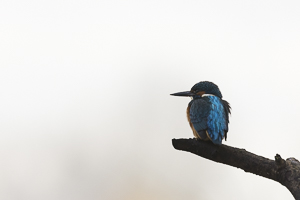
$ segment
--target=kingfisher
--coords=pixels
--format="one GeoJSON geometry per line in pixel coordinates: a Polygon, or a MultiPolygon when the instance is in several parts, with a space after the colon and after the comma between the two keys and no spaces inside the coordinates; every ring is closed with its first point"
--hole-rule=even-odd
{"type": "Polygon", "coordinates": [[[217,85],[212,82],[206,81],[201,81],[193,86],[190,91],[180,92],[172,94],[170,95],[177,96],[184,96],[191,97],[192,100],[189,102],[186,113],[187,113],[187,119],[195,137],[202,140],[211,141],[215,144],[218,145],[222,144],[222,140],[225,138],[226,141],[227,137],[229,119],[229,116],[231,108],[228,102],[222,99],[222,95],[217,85]]]}

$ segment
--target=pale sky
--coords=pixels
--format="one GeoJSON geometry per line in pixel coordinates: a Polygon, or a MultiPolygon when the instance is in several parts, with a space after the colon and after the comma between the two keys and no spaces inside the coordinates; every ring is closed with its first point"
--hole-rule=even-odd
{"type": "Polygon", "coordinates": [[[190,99],[170,96],[171,93],[189,90],[197,82],[206,80],[217,83],[224,97],[232,106],[228,137],[224,144],[245,149],[253,153],[272,159],[278,153],[284,158],[293,157],[300,159],[299,135],[300,103],[299,87],[300,83],[300,1],[181,1],[177,0],[125,1],[83,1],[79,0],[65,1],[21,1],[17,0],[0,2],[0,123],[0,199],[13,200],[141,200],[184,200],[214,199],[237,200],[294,199],[288,190],[278,183],[229,166],[212,162],[189,153],[175,150],[171,143],[172,138],[189,138],[194,137],[187,122],[185,111],[190,99]]]}

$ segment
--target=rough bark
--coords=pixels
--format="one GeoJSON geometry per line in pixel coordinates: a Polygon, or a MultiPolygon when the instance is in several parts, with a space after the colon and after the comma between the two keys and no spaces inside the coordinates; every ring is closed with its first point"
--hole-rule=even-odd
{"type": "Polygon", "coordinates": [[[225,145],[215,145],[210,142],[203,141],[194,139],[173,139],[172,143],[175,149],[180,150],[187,151],[207,159],[242,169],[246,172],[249,172],[278,182],[285,186],[292,194],[296,200],[300,200],[300,162],[294,158],[282,159],[280,155],[276,153],[275,160],[273,160],[256,155],[243,149],[236,148],[225,145]]]}

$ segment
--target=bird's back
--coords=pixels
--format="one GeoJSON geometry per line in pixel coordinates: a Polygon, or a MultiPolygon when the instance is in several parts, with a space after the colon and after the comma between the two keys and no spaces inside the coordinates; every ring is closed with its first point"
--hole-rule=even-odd
{"type": "Polygon", "coordinates": [[[221,144],[224,137],[226,138],[228,130],[228,115],[230,112],[230,108],[228,102],[225,101],[216,96],[205,96],[191,101],[188,107],[187,113],[189,122],[194,134],[196,138],[207,140],[207,139],[211,140],[215,144],[221,144]]]}

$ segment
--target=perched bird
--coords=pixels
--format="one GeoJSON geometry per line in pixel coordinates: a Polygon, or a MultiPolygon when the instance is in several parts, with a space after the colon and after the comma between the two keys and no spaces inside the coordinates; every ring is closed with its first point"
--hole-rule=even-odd
{"type": "Polygon", "coordinates": [[[193,86],[190,91],[181,92],[172,94],[170,95],[177,96],[188,96],[192,98],[188,105],[187,110],[187,116],[190,126],[193,131],[194,136],[199,139],[206,140],[211,140],[215,144],[221,144],[223,138],[227,139],[228,126],[230,110],[231,108],[228,102],[222,99],[222,95],[217,85],[211,82],[207,81],[201,81],[193,86]]]}

